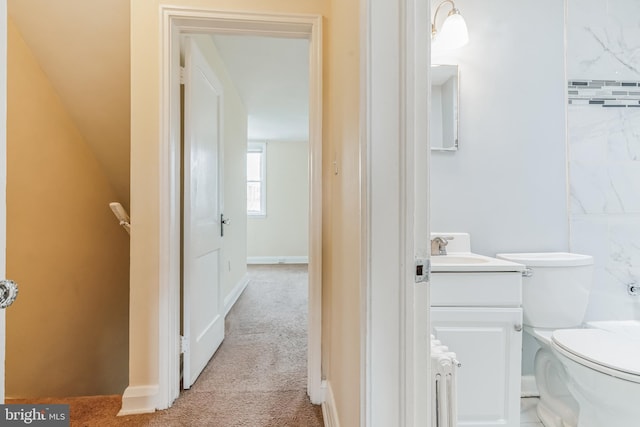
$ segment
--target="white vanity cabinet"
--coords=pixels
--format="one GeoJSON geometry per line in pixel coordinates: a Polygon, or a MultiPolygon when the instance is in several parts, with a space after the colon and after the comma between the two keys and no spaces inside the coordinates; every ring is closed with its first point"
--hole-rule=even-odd
{"type": "Polygon", "coordinates": [[[455,354],[462,365],[457,371],[458,426],[509,427],[520,427],[520,397],[522,330],[521,287],[522,271],[441,271],[432,273],[431,282],[431,317],[432,333],[455,354]]]}

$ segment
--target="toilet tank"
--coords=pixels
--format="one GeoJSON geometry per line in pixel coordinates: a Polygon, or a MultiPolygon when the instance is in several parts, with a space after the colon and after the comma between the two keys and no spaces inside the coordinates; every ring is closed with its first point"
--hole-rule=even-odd
{"type": "Polygon", "coordinates": [[[559,252],[551,253],[525,253],[497,254],[497,258],[523,264],[527,267],[522,282],[523,317],[525,325],[536,328],[548,328],[552,329],[576,327],[582,324],[588,303],[593,280],[593,257],[587,255],[559,252]]]}

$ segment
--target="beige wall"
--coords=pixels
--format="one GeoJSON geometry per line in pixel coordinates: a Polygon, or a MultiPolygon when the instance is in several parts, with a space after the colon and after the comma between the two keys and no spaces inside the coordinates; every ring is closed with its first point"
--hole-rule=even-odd
{"type": "Polygon", "coordinates": [[[128,365],[128,271],[129,241],[126,233],[118,224],[107,205],[116,196],[101,168],[15,26],[10,22],[8,27],[7,222],[7,276],[19,282],[21,292],[16,302],[7,312],[6,395],[10,397],[68,396],[121,393],[127,385],[128,365]]]}
{"type": "MultiPolygon", "coordinates": [[[[180,6],[252,11],[319,14],[324,16],[323,77],[324,90],[323,155],[324,187],[323,228],[323,371],[333,390],[341,426],[359,426],[360,400],[360,228],[359,75],[359,0],[323,0],[174,0],[167,4],[180,6]],[[336,159],[340,172],[334,176],[331,163],[336,159]]],[[[158,381],[158,323],[159,243],[158,239],[159,219],[159,128],[158,106],[160,102],[159,46],[160,40],[159,0],[132,1],[131,7],[132,101],[131,208],[135,221],[131,246],[131,361],[130,386],[135,387],[155,386],[158,381]]]]}
{"type": "Polygon", "coordinates": [[[266,145],[266,205],[267,213],[266,217],[249,217],[247,221],[247,254],[249,258],[262,257],[308,257],[308,251],[309,218],[308,142],[289,142],[269,141],[266,145]]]}
{"type": "Polygon", "coordinates": [[[225,227],[225,232],[223,240],[223,253],[221,285],[223,298],[227,297],[238,283],[242,281],[246,273],[247,239],[246,194],[246,162],[247,140],[247,112],[211,37],[207,35],[194,35],[197,44],[223,86],[224,110],[223,126],[224,142],[223,154],[224,158],[224,191],[223,212],[225,216],[231,220],[231,225],[225,227]]]}
{"type": "Polygon", "coordinates": [[[360,16],[359,1],[332,0],[331,18],[327,29],[328,37],[325,47],[329,52],[324,76],[325,94],[325,117],[324,142],[332,144],[324,152],[324,178],[325,192],[323,221],[327,221],[323,251],[326,265],[323,271],[325,286],[323,290],[323,359],[328,379],[332,387],[342,426],[359,426],[360,392],[360,300],[360,248],[361,239],[360,180],[361,176],[359,118],[360,113],[359,94],[360,81],[359,74],[360,31],[357,24],[360,16]],[[339,173],[334,173],[333,160],[339,173]]]}
{"type": "Polygon", "coordinates": [[[9,15],[27,43],[78,129],[93,152],[123,205],[129,208],[130,94],[130,53],[129,12],[131,0],[66,0],[60,1],[26,0],[7,0],[9,15]]]}

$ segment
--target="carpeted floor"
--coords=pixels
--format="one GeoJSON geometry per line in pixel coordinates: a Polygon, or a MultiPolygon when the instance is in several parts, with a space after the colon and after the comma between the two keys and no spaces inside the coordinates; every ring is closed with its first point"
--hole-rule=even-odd
{"type": "MultiPolygon", "coordinates": [[[[176,427],[180,426],[191,427],[207,426],[214,427],[312,427],[323,426],[321,408],[310,403],[306,393],[307,321],[307,265],[272,265],[268,266],[250,266],[249,273],[251,279],[247,288],[227,317],[225,340],[192,388],[183,392],[170,409],[150,414],[122,417],[116,417],[121,401],[119,396],[105,396],[59,399],[29,400],[25,403],[70,403],[71,427],[147,426],[176,427]]],[[[6,403],[23,403],[16,400],[6,403]]]]}

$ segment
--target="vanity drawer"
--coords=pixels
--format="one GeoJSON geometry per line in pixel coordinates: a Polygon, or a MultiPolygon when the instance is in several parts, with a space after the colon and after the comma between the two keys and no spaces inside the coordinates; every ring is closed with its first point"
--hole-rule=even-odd
{"type": "Polygon", "coordinates": [[[520,272],[466,272],[462,273],[450,272],[435,272],[431,274],[430,293],[430,306],[435,307],[462,307],[466,306],[475,307],[520,307],[522,302],[522,276],[520,272]]]}

